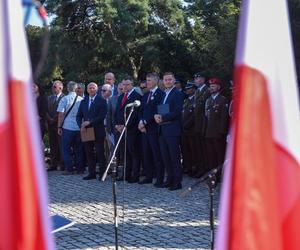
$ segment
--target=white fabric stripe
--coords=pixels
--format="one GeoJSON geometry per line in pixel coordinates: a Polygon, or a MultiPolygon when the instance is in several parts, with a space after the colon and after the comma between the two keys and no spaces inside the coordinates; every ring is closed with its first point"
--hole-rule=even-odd
{"type": "Polygon", "coordinates": [[[252,0],[250,1],[245,1],[249,8],[244,8],[242,15],[244,15],[243,25],[240,26],[240,33],[236,64],[244,64],[260,71],[265,77],[268,82],[268,90],[271,103],[273,126],[273,133],[275,141],[293,155],[300,165],[300,130],[299,126],[300,122],[299,104],[293,53],[290,34],[287,8],[287,4],[285,0],[252,0]]]}
{"type": "Polygon", "coordinates": [[[10,75],[11,79],[21,80],[26,87],[24,92],[26,103],[23,104],[25,105],[28,118],[25,122],[27,122],[31,139],[31,148],[34,149],[33,156],[34,154],[34,163],[32,167],[36,177],[36,181],[38,186],[38,190],[36,190],[39,196],[42,225],[44,228],[43,232],[46,246],[46,249],[54,249],[54,242],[52,237],[48,209],[48,193],[45,172],[45,168],[42,157],[42,151],[41,138],[39,132],[40,130],[37,119],[37,113],[35,101],[35,98],[33,98],[31,77],[31,68],[23,24],[23,15],[21,3],[21,0],[6,0],[9,7],[10,36],[11,44],[10,43],[11,50],[11,70],[10,75]]]}
{"type": "Polygon", "coordinates": [[[7,104],[7,93],[6,80],[7,76],[6,71],[6,66],[5,53],[6,55],[5,41],[6,37],[5,30],[4,24],[5,25],[4,19],[5,17],[4,12],[5,10],[4,5],[4,1],[0,1],[0,91],[1,95],[0,102],[0,124],[6,121],[8,117],[7,104]]]}

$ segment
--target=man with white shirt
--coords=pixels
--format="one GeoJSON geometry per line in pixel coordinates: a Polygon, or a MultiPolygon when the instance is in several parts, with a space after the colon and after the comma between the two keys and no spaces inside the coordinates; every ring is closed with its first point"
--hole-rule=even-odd
{"type": "MultiPolygon", "coordinates": [[[[118,180],[126,179],[129,183],[135,183],[139,181],[140,170],[141,158],[140,148],[141,144],[140,139],[140,132],[138,128],[139,119],[138,121],[139,107],[135,107],[127,126],[127,138],[126,159],[126,165],[125,176],[121,176],[118,180]]],[[[141,95],[136,92],[134,88],[133,81],[132,77],[126,76],[122,81],[123,90],[123,94],[119,96],[117,103],[115,117],[115,128],[118,132],[120,134],[125,124],[125,116],[128,117],[130,112],[131,108],[127,108],[126,104],[132,103],[137,100],[141,101],[141,95]]]]}
{"type": "Polygon", "coordinates": [[[208,165],[209,169],[217,168],[218,166],[222,165],[224,160],[225,154],[226,142],[226,138],[228,127],[228,106],[226,98],[220,94],[221,84],[221,80],[217,78],[211,78],[209,80],[211,96],[206,100],[205,107],[205,114],[207,118],[207,124],[205,134],[206,141],[207,145],[208,165]]]}
{"type": "Polygon", "coordinates": [[[163,77],[163,80],[165,88],[165,95],[161,103],[158,107],[158,113],[154,115],[154,120],[158,123],[159,127],[159,137],[160,151],[162,156],[163,162],[167,172],[167,179],[165,183],[161,183],[155,186],[159,187],[168,188],[172,191],[177,190],[182,188],[182,170],[179,145],[182,132],[182,118],[183,100],[183,96],[181,92],[176,89],[175,84],[175,78],[173,72],[166,72],[163,77]]]}
{"type": "Polygon", "coordinates": [[[164,169],[159,147],[159,143],[158,124],[155,122],[154,115],[157,114],[157,107],[162,101],[164,97],[164,92],[158,88],[159,76],[155,73],[149,73],[146,77],[146,81],[148,92],[144,94],[141,105],[141,109],[138,128],[142,133],[143,164],[144,174],[145,172],[145,178],[138,183],[143,184],[151,183],[156,176],[156,183],[153,185],[157,185],[163,183],[165,169],[164,169]]]}
{"type": "Polygon", "coordinates": [[[104,79],[104,84],[109,84],[111,87],[112,95],[114,96],[118,95],[117,84],[116,86],[115,81],[116,81],[114,73],[110,72],[109,72],[105,74],[104,79]]]}
{"type": "Polygon", "coordinates": [[[77,117],[77,123],[83,133],[88,128],[93,128],[95,135],[95,140],[83,142],[89,171],[88,175],[83,178],[85,180],[89,180],[96,179],[96,162],[100,163],[99,164],[99,180],[101,180],[102,175],[104,172],[106,163],[104,153],[104,141],[105,135],[104,120],[106,116],[107,112],[107,104],[101,95],[97,95],[98,89],[97,83],[92,82],[87,85],[87,90],[88,96],[82,101],[78,110],[77,117]]]}
{"type": "Polygon", "coordinates": [[[64,168],[63,163],[61,148],[60,141],[60,137],[57,133],[58,114],[57,111],[58,105],[60,101],[64,95],[62,92],[63,88],[63,84],[61,81],[57,80],[53,82],[52,87],[52,93],[53,94],[48,97],[48,111],[47,115],[48,131],[50,150],[50,167],[46,170],[49,171],[57,170],[59,166],[61,170],[64,168]]]}
{"type": "Polygon", "coordinates": [[[73,162],[75,162],[75,166],[78,174],[82,174],[84,172],[83,155],[82,156],[83,150],[82,145],[80,137],[80,129],[76,121],[76,116],[81,102],[83,98],[77,95],[75,91],[78,86],[76,82],[70,81],[67,86],[68,95],[64,96],[59,103],[57,110],[58,114],[58,133],[62,138],[62,147],[65,169],[65,175],[69,175],[73,174],[73,162]],[[75,157],[73,158],[73,152],[75,157]]]}

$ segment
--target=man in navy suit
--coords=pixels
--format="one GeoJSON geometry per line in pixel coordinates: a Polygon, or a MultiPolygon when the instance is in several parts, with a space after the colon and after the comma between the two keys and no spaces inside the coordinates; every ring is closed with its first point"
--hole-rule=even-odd
{"type": "Polygon", "coordinates": [[[154,117],[156,122],[160,125],[159,130],[160,135],[159,137],[160,151],[162,155],[164,166],[166,167],[167,175],[167,181],[159,187],[168,187],[170,191],[181,189],[182,187],[181,180],[182,182],[182,170],[179,145],[182,132],[182,121],[183,99],[182,93],[177,90],[175,86],[175,78],[173,72],[166,72],[163,77],[163,81],[165,88],[165,95],[163,99],[162,104],[158,106],[158,113],[154,117]],[[161,110],[159,113],[159,109],[161,110]]]}
{"type": "Polygon", "coordinates": [[[86,180],[96,179],[96,164],[97,159],[100,167],[100,179],[105,169],[104,144],[105,131],[104,126],[104,120],[106,116],[107,112],[107,104],[105,100],[100,96],[102,95],[97,95],[98,87],[96,83],[92,82],[87,85],[87,91],[89,96],[84,99],[81,103],[77,115],[77,121],[79,128],[80,126],[81,131],[86,130],[86,128],[93,127],[95,134],[95,141],[84,142],[84,146],[88,165],[89,174],[82,179],[86,180]]]}
{"type": "Polygon", "coordinates": [[[164,92],[158,88],[159,75],[153,73],[149,73],[146,77],[147,88],[149,91],[143,96],[139,121],[139,129],[142,133],[143,163],[145,178],[138,183],[143,184],[151,183],[156,174],[156,181],[155,186],[163,183],[164,177],[164,169],[161,156],[159,147],[158,132],[158,125],[154,119],[154,115],[157,114],[157,107],[162,101],[164,96],[164,92]]]}
{"type": "MultiPolygon", "coordinates": [[[[140,167],[141,160],[140,149],[140,132],[138,128],[139,119],[138,121],[139,108],[135,108],[127,126],[127,139],[126,162],[125,179],[130,183],[135,183],[139,181],[140,167]]],[[[136,92],[133,85],[133,79],[129,76],[124,78],[122,82],[123,90],[123,94],[119,96],[117,103],[115,117],[115,128],[120,134],[125,124],[125,114],[127,118],[131,109],[126,107],[126,105],[133,102],[137,100],[141,101],[141,95],[136,92]]],[[[118,180],[122,180],[125,176],[118,178],[118,180]]]]}

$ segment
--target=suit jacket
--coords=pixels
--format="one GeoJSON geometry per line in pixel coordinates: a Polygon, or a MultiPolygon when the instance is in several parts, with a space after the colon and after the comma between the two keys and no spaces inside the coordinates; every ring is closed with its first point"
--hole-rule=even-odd
{"type": "MultiPolygon", "coordinates": [[[[159,126],[160,134],[164,136],[181,136],[182,130],[182,117],[183,101],[183,97],[182,93],[175,88],[173,88],[169,94],[166,100],[165,104],[169,104],[169,113],[162,115],[162,119],[163,123],[159,126]]],[[[162,104],[163,104],[164,98],[163,99],[161,103],[162,104]]]]}
{"type": "Polygon", "coordinates": [[[105,119],[107,112],[107,104],[105,100],[99,95],[97,95],[94,100],[90,107],[90,109],[88,109],[89,105],[89,96],[82,100],[79,107],[77,115],[77,123],[80,128],[83,121],[90,121],[90,124],[91,123],[89,127],[93,127],[94,128],[96,140],[105,137],[104,120],[105,119]]]}
{"type": "Polygon", "coordinates": [[[155,121],[154,119],[154,115],[157,114],[157,105],[161,104],[165,95],[165,94],[161,89],[157,88],[155,92],[151,97],[147,103],[148,98],[150,94],[150,91],[144,94],[143,98],[142,99],[140,113],[139,121],[141,120],[144,122],[147,134],[153,134],[158,133],[158,125],[155,121]]]}
{"type": "Polygon", "coordinates": [[[210,138],[221,138],[226,136],[228,128],[228,106],[227,101],[225,97],[219,94],[214,100],[211,95],[207,100],[205,106],[205,112],[207,119],[207,126],[206,130],[205,137],[210,138]]]}
{"type": "Polygon", "coordinates": [[[191,99],[189,98],[188,98],[184,100],[183,111],[183,130],[184,134],[188,135],[192,135],[194,134],[195,122],[194,110],[195,104],[195,97],[194,95],[191,99]]]}
{"type": "Polygon", "coordinates": [[[108,103],[108,108],[106,120],[106,126],[107,132],[111,134],[112,133],[116,130],[114,129],[115,125],[115,114],[117,105],[118,97],[119,96],[113,96],[109,98],[108,103]]]}
{"type": "MultiPolygon", "coordinates": [[[[123,107],[122,106],[122,100],[124,96],[124,94],[120,95],[118,98],[116,109],[115,118],[115,124],[118,125],[125,125],[125,119],[124,114],[126,105],[133,102],[137,100],[141,101],[142,97],[140,94],[139,94],[134,90],[129,96],[126,101],[123,107]]],[[[134,132],[132,133],[138,132],[139,114],[139,107],[135,107],[133,112],[128,124],[127,129],[128,132],[134,132]]],[[[127,108],[126,116],[127,118],[130,112],[130,108],[127,108]]]]}
{"type": "Polygon", "coordinates": [[[54,121],[50,123],[50,121],[49,120],[49,125],[55,125],[57,128],[58,117],[58,113],[57,111],[58,105],[60,101],[64,96],[63,92],[56,101],[56,95],[50,95],[48,98],[48,114],[49,118],[53,119],[54,121]]]}
{"type": "Polygon", "coordinates": [[[47,129],[47,120],[48,106],[47,101],[48,103],[47,97],[45,95],[41,95],[37,97],[36,101],[38,114],[41,131],[43,136],[46,131],[47,129]]]}
{"type": "Polygon", "coordinates": [[[194,112],[195,120],[195,132],[200,133],[203,137],[205,134],[207,122],[207,118],[205,115],[205,103],[208,97],[209,98],[210,97],[210,93],[208,88],[209,87],[205,86],[201,89],[201,91],[198,89],[195,94],[195,108],[194,112]]]}

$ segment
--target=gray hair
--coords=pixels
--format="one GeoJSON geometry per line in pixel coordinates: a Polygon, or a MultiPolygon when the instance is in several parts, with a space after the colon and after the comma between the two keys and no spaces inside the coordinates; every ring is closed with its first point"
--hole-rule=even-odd
{"type": "Polygon", "coordinates": [[[85,90],[85,84],[83,83],[77,83],[78,86],[76,87],[79,87],[84,90],[85,90]]]}
{"type": "Polygon", "coordinates": [[[76,88],[77,90],[78,84],[77,83],[73,81],[69,81],[67,85],[67,89],[69,93],[71,92],[75,92],[76,88]]]}

